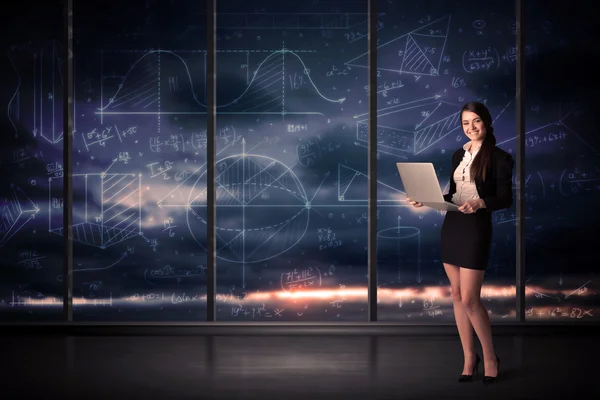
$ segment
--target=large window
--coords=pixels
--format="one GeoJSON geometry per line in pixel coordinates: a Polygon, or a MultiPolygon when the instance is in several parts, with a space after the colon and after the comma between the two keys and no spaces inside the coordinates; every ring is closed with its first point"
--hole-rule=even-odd
{"type": "MultiPolygon", "coordinates": [[[[123,3],[116,1],[76,1],[74,6],[75,100],[73,150],[73,294],[74,320],[188,320],[201,321],[206,319],[206,254],[201,248],[205,227],[193,225],[193,209],[187,207],[192,187],[202,185],[195,176],[206,167],[206,109],[204,105],[206,45],[206,5],[203,1],[123,3]]],[[[62,235],[62,226],[53,227],[52,231],[62,235]]]]}
{"type": "MultiPolygon", "coordinates": [[[[208,54],[206,1],[118,1],[73,0],[73,98],[72,177],[63,177],[63,115],[66,83],[64,1],[13,2],[6,9],[8,34],[0,37],[1,120],[0,181],[0,321],[63,320],[63,257],[73,257],[73,320],[78,321],[205,321],[207,317],[207,138],[215,134],[216,254],[216,320],[225,321],[368,321],[369,94],[376,96],[377,203],[377,320],[432,324],[453,322],[450,285],[440,259],[440,231],[444,213],[409,207],[395,164],[399,161],[433,162],[444,193],[448,190],[452,153],[467,141],[459,122],[460,107],[471,99],[485,103],[491,111],[498,146],[516,157],[516,87],[517,27],[514,1],[376,0],[376,86],[369,93],[368,0],[342,0],[293,2],[218,0],[215,54],[208,54]],[[207,62],[216,57],[216,130],[207,133],[207,62]],[[65,254],[63,217],[65,179],[72,183],[73,254],[65,254]]],[[[585,0],[524,1],[525,98],[524,238],[516,238],[517,205],[493,213],[493,244],[481,294],[493,322],[514,321],[521,310],[516,310],[517,239],[525,243],[525,313],[527,320],[588,321],[597,319],[595,240],[599,220],[593,210],[600,198],[600,138],[596,73],[600,48],[593,38],[593,11],[585,0]]]]}
{"type": "MultiPolygon", "coordinates": [[[[355,139],[355,116],[367,113],[367,68],[347,65],[350,58],[367,52],[367,3],[363,1],[299,2],[245,1],[228,0],[217,3],[217,159],[216,163],[217,255],[217,316],[219,320],[258,321],[367,321],[367,154],[364,144],[355,139]]],[[[201,190],[195,191],[190,209],[202,211],[201,190]]],[[[205,222],[200,216],[192,223],[195,230],[205,222]]]]}
{"type": "Polygon", "coordinates": [[[598,87],[596,76],[599,64],[600,47],[593,34],[596,14],[590,3],[582,0],[567,2],[537,0],[526,3],[526,111],[526,235],[526,299],[525,310],[527,320],[587,321],[598,320],[597,277],[598,266],[597,245],[599,218],[595,209],[600,202],[600,139],[598,111],[598,87]]]}
{"type": "Polygon", "coordinates": [[[62,317],[63,292],[62,271],[64,248],[62,238],[52,234],[48,227],[50,215],[54,208],[61,209],[62,183],[55,186],[59,194],[53,198],[48,196],[49,181],[62,178],[63,98],[63,63],[64,49],[62,39],[63,28],[62,5],[60,1],[47,1],[31,7],[23,2],[13,2],[2,10],[11,18],[4,18],[3,25],[10,34],[0,37],[0,104],[2,108],[0,115],[1,138],[0,167],[2,174],[0,178],[0,320],[56,320],[62,317]]]}
{"type": "MultiPolygon", "coordinates": [[[[460,109],[465,102],[476,100],[485,103],[492,112],[494,131],[499,147],[511,153],[515,151],[515,66],[514,57],[516,40],[514,6],[513,2],[497,1],[483,3],[479,1],[413,1],[397,2],[379,1],[379,43],[377,47],[378,81],[377,85],[378,215],[378,319],[427,323],[436,323],[453,320],[450,286],[440,258],[440,231],[444,216],[442,212],[429,209],[416,210],[407,203],[395,163],[401,161],[433,163],[444,192],[448,191],[452,154],[468,141],[461,128],[460,109]]],[[[515,318],[515,206],[493,214],[493,239],[491,257],[483,283],[482,296],[493,320],[515,318]]],[[[356,137],[359,142],[367,143],[367,116],[356,121],[356,137]]],[[[366,66],[366,55],[351,60],[348,64],[366,66]]]]}

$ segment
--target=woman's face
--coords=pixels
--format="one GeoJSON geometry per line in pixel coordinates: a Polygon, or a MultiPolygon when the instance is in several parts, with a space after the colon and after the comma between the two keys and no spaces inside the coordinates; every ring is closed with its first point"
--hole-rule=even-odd
{"type": "Polygon", "coordinates": [[[464,111],[462,114],[462,127],[465,134],[468,138],[475,142],[480,142],[484,140],[486,133],[486,129],[484,124],[482,120],[479,115],[470,111],[464,111]]]}

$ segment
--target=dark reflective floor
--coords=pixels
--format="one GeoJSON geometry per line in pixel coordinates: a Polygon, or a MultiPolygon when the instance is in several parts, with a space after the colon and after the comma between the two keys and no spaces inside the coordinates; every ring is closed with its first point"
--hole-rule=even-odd
{"type": "Polygon", "coordinates": [[[458,335],[398,336],[125,336],[1,336],[0,352],[4,371],[0,376],[0,399],[46,398],[113,399],[437,399],[600,399],[597,361],[600,355],[598,339],[591,335],[563,335],[495,335],[495,344],[501,360],[499,380],[495,385],[484,387],[480,379],[470,383],[458,383],[456,379],[462,370],[462,356],[458,335]]]}

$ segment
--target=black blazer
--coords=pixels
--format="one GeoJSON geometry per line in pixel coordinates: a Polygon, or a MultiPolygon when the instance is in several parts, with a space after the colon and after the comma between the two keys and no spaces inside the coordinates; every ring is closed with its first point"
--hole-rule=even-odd
{"type": "MultiPolygon", "coordinates": [[[[484,183],[481,179],[476,179],[475,183],[479,197],[485,202],[487,211],[494,211],[511,207],[513,202],[512,179],[514,163],[513,157],[508,153],[497,147],[495,147],[490,165],[488,165],[486,172],[486,179],[484,183]]],[[[456,169],[464,157],[465,151],[462,147],[452,155],[452,165],[450,177],[450,184],[449,193],[444,195],[445,200],[451,202],[451,198],[456,192],[456,184],[453,176],[456,169]]]]}

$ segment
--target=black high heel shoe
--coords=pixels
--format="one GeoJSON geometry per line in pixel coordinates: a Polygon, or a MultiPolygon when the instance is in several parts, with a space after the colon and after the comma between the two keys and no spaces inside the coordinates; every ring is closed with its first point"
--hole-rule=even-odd
{"type": "Polygon", "coordinates": [[[467,375],[463,374],[459,377],[458,381],[461,382],[469,382],[473,380],[473,376],[477,373],[479,364],[481,360],[478,354],[476,354],[476,359],[474,367],[471,375],[467,375]]]}
{"type": "MultiPolygon", "coordinates": [[[[496,377],[486,376],[484,374],[483,380],[484,381],[482,381],[484,385],[492,383],[495,383],[497,380],[497,376],[496,377]]],[[[498,356],[496,354],[497,364],[497,368],[498,372],[497,374],[498,376],[499,372],[499,366],[500,360],[498,356]]]]}

